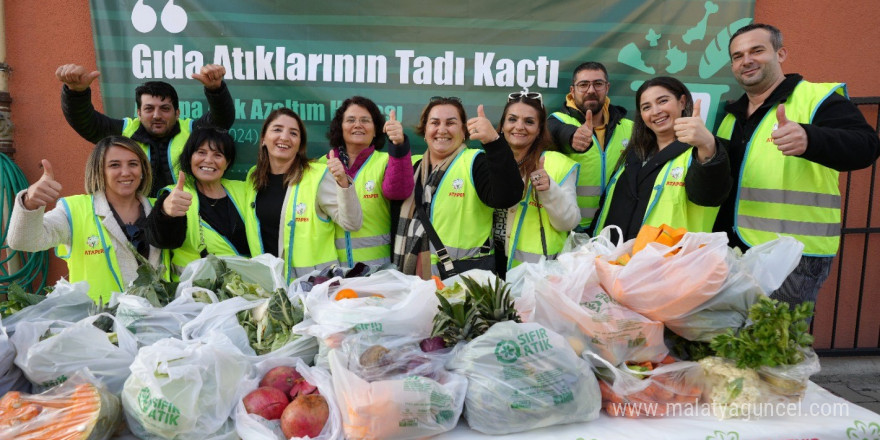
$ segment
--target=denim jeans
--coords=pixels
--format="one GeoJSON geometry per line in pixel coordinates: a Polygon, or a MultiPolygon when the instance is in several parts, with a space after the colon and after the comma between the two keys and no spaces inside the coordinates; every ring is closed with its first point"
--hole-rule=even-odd
{"type": "Polygon", "coordinates": [[[829,275],[832,264],[833,257],[815,257],[803,256],[800,262],[779,288],[770,295],[771,298],[778,300],[787,302],[792,307],[806,301],[816,302],[819,290],[829,275]]]}

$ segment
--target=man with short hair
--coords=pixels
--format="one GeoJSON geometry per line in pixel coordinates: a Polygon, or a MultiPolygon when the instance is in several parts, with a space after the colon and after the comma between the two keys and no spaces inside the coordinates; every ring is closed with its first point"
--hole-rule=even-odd
{"type": "Polygon", "coordinates": [[[159,189],[176,182],[179,156],[187,139],[194,128],[206,126],[229,129],[235,120],[234,102],[223,80],[226,70],[221,65],[206,65],[191,76],[204,85],[209,111],[196,120],[180,118],[178,94],[172,85],[159,81],[149,81],[137,87],[135,93],[137,108],[137,118],[113,119],[97,111],[92,104],[90,84],[101,74],[97,71],[90,72],[82,66],[67,63],[56,70],[56,77],[63,83],[61,97],[62,111],[70,126],[84,139],[96,143],[107,136],[120,134],[131,138],[140,144],[149,158],[153,174],[150,195],[155,196],[159,189]]]}
{"type": "Polygon", "coordinates": [[[580,170],[577,185],[577,199],[581,214],[581,222],[576,230],[580,232],[586,231],[598,210],[600,200],[621,154],[628,142],[631,134],[633,122],[625,118],[626,112],[625,108],[611,104],[608,95],[610,84],[605,66],[597,62],[590,61],[581,64],[574,69],[569,93],[562,108],[548,116],[548,127],[555,145],[559,147],[560,151],[580,164],[580,170]]]}
{"type": "Polygon", "coordinates": [[[713,230],[728,233],[730,245],[745,249],[773,240],[779,235],[792,236],[804,244],[803,257],[798,265],[772,297],[789,303],[792,307],[805,301],[816,301],[819,289],[827,277],[839,246],[841,214],[841,199],[839,191],[839,171],[856,170],[870,166],[880,154],[880,140],[859,110],[847,98],[844,83],[810,83],[797,74],[783,74],[782,63],[787,59],[787,50],[782,43],[782,34],[777,28],[766,24],[752,24],[738,30],[731,38],[729,44],[733,75],[746,92],[743,96],[725,107],[727,113],[718,130],[718,138],[727,139],[732,174],[736,184],[726,202],[721,207],[713,230]]]}

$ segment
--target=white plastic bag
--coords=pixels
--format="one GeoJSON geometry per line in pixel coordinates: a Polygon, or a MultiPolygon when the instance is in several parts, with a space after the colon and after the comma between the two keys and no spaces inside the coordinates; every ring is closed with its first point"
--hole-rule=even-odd
{"type": "Polygon", "coordinates": [[[804,244],[792,237],[786,236],[781,236],[776,239],[751,248],[739,259],[739,268],[752,276],[765,293],[769,295],[781,286],[784,281],[799,263],[803,252],[804,244]]]}
{"type": "MultiPolygon", "coordinates": [[[[333,390],[330,374],[327,370],[317,367],[308,367],[302,359],[286,356],[282,357],[272,356],[259,361],[254,366],[254,375],[240,382],[240,394],[243,396],[257,388],[262,377],[271,369],[280,366],[287,366],[294,367],[297,371],[309,383],[316,386],[320,395],[324,397],[329,409],[329,418],[320,434],[311,440],[333,440],[342,438],[342,425],[340,412],[333,390]]],[[[237,433],[242,439],[255,440],[287,440],[280,429],[279,420],[269,421],[261,417],[247,413],[241,399],[236,404],[233,415],[237,433]]],[[[292,439],[300,439],[299,436],[292,439]]]]}
{"type": "Polygon", "coordinates": [[[170,338],[161,340],[152,345],[141,349],[131,366],[131,375],[125,383],[121,397],[128,425],[134,435],[142,439],[171,439],[175,440],[194,439],[237,439],[234,426],[230,417],[236,402],[241,399],[239,384],[242,379],[252,375],[252,366],[245,356],[223,334],[214,334],[198,340],[186,341],[170,338]]]}
{"type": "Polygon", "coordinates": [[[18,323],[40,320],[55,320],[69,322],[76,322],[89,316],[91,308],[95,307],[95,301],[88,296],[89,285],[85,280],[72,284],[62,278],[55,285],[53,291],[48,294],[44,300],[37,304],[25,308],[8,317],[4,321],[7,333],[11,336],[15,333],[18,323]]]}
{"type": "Polygon", "coordinates": [[[32,383],[41,388],[47,388],[63,382],[78,370],[87,370],[105,385],[114,394],[121,392],[123,384],[130,372],[129,367],[138,351],[136,341],[133,334],[125,328],[118,325],[118,321],[111,315],[104,313],[91,316],[74,323],[59,321],[41,321],[21,323],[12,339],[17,351],[15,362],[32,383]],[[115,322],[113,329],[116,333],[118,345],[111,342],[106,333],[92,324],[101,317],[107,317],[115,322]],[[55,334],[41,341],[40,339],[50,328],[55,334]]]}
{"type": "MultiPolygon", "coordinates": [[[[267,253],[250,258],[231,256],[216,257],[224,262],[228,268],[240,274],[243,281],[258,284],[269,293],[277,289],[286,288],[287,284],[283,273],[284,261],[267,253]]],[[[189,263],[185,268],[180,277],[180,281],[176,292],[178,297],[186,289],[193,288],[193,282],[204,279],[215,280],[219,275],[206,257],[189,263]]]]}
{"type": "Polygon", "coordinates": [[[343,428],[346,439],[412,439],[428,437],[449,431],[455,427],[461,414],[468,383],[463,376],[446,371],[443,364],[449,355],[422,353],[414,339],[389,337],[379,338],[374,334],[363,333],[346,338],[341,348],[332,350],[329,355],[329,361],[335,395],[341,411],[343,428]],[[374,365],[361,365],[360,358],[371,342],[377,343],[390,350],[374,365]]]}
{"type": "Polygon", "coordinates": [[[117,297],[118,305],[116,316],[121,325],[127,328],[134,334],[139,346],[151,345],[161,339],[171,337],[180,339],[182,326],[196,317],[206,307],[206,303],[195,301],[192,296],[192,289],[188,289],[164,307],[154,307],[144,298],[131,295],[121,295],[117,297]]]}
{"type": "Polygon", "coordinates": [[[728,251],[726,233],[697,233],[687,232],[677,245],[671,247],[653,242],[634,255],[626,265],[616,265],[609,263],[625,253],[631,253],[634,240],[628,241],[607,258],[597,258],[595,262],[600,284],[609,295],[623,305],[653,320],[664,322],[685,316],[716,295],[727,277],[729,269],[726,259],[728,251]]]}
{"type": "Polygon", "coordinates": [[[601,397],[596,379],[588,364],[575,353],[562,336],[535,323],[518,323],[507,321],[495,324],[484,334],[457,348],[454,358],[447,364],[451,371],[465,375],[469,381],[465,405],[465,416],[471,428],[487,434],[507,434],[560,424],[591,421],[598,417],[601,406],[601,397]]]}
{"type": "Polygon", "coordinates": [[[17,391],[30,392],[30,383],[23,375],[19,367],[14,364],[14,360],[16,355],[16,351],[8,336],[5,327],[0,319],[0,396],[9,391],[17,391]]]}
{"type": "MultiPolygon", "coordinates": [[[[247,332],[238,321],[237,313],[267,305],[268,299],[249,301],[241,297],[235,297],[224,301],[207,305],[199,315],[182,327],[182,340],[194,340],[206,337],[215,333],[220,333],[224,335],[243,353],[248,356],[258,356],[251,345],[247,332]]],[[[303,358],[305,362],[311,362],[317,350],[317,343],[313,337],[299,333],[301,336],[267,355],[297,357],[303,358]]]]}

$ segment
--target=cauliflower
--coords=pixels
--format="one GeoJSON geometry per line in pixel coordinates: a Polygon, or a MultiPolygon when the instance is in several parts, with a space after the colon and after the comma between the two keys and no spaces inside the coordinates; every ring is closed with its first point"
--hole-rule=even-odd
{"type": "Polygon", "coordinates": [[[699,361],[703,369],[707,383],[704,389],[704,400],[711,405],[713,414],[721,419],[734,418],[748,418],[752,415],[760,414],[760,407],[762,403],[761,380],[756,370],[736,368],[734,362],[718,357],[707,357],[699,361]]]}

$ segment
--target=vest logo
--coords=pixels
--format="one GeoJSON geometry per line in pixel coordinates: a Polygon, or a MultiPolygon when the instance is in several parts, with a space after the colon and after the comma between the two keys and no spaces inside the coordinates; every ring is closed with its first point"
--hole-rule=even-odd
{"type": "Polygon", "coordinates": [[[99,237],[95,235],[92,235],[87,238],[86,242],[87,246],[91,248],[95,248],[98,244],[99,240],[99,237]]]}
{"type": "MultiPolygon", "coordinates": [[[[161,13],[161,23],[163,28],[168,32],[174,34],[182,32],[185,28],[188,21],[188,17],[186,11],[181,7],[174,4],[174,0],[168,0],[161,13]]],[[[132,11],[131,18],[132,25],[138,32],[145,33],[152,31],[155,27],[158,21],[157,13],[153,8],[145,4],[143,0],[138,0],[132,11]]]]}
{"type": "Polygon", "coordinates": [[[463,179],[459,178],[456,178],[452,183],[452,188],[456,191],[460,191],[463,187],[463,183],[464,185],[463,179]]]}
{"type": "Polygon", "coordinates": [[[685,185],[686,184],[682,181],[668,181],[667,183],[666,181],[666,186],[673,186],[684,187],[685,185]]]}
{"type": "Polygon", "coordinates": [[[543,204],[537,203],[536,201],[532,200],[530,200],[528,204],[529,204],[529,206],[540,208],[543,208],[543,204]]]}
{"type": "Polygon", "coordinates": [[[684,171],[683,167],[676,167],[671,170],[670,175],[672,179],[680,180],[684,173],[684,171]]]}
{"type": "Polygon", "coordinates": [[[298,203],[295,208],[295,211],[297,215],[302,215],[305,213],[306,209],[306,204],[302,203],[298,203]]]}
{"type": "Polygon", "coordinates": [[[621,141],[621,145],[625,148],[627,147],[629,143],[629,139],[624,139],[621,141]]]}
{"type": "Polygon", "coordinates": [[[375,183],[373,180],[369,180],[365,183],[364,187],[365,191],[372,193],[375,189],[375,183]]]}

